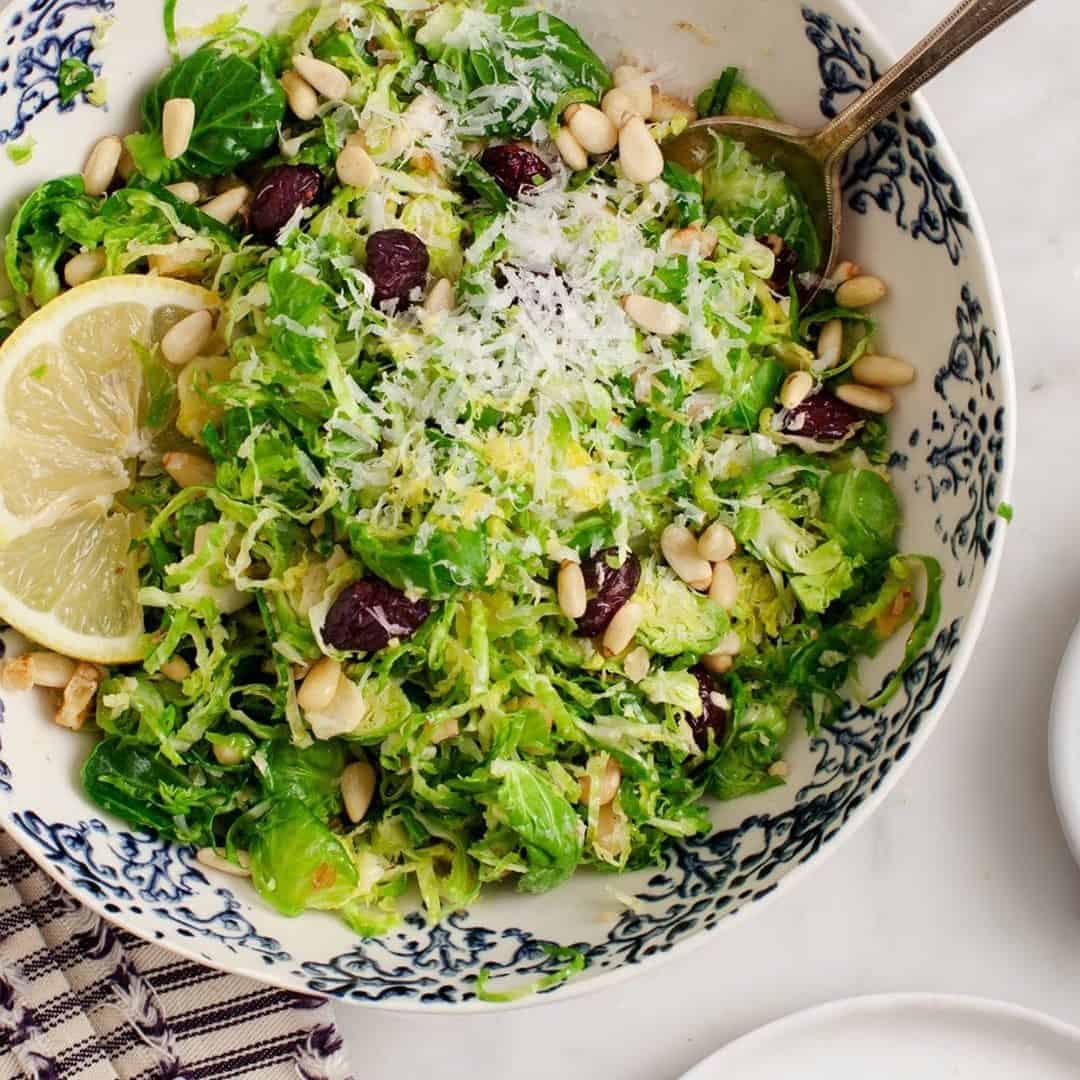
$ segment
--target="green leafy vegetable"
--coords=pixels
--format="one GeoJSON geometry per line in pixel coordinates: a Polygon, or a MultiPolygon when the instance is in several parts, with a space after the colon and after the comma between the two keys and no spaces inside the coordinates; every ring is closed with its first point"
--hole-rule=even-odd
{"type": "Polygon", "coordinates": [[[794,182],[782,172],[772,170],[754,159],[746,148],[725,136],[716,136],[714,151],[704,169],[704,190],[706,205],[710,213],[721,215],[739,232],[758,236],[775,234],[798,253],[800,266],[804,269],[816,269],[820,262],[820,242],[804,198],[794,182]]]}
{"type": "Polygon", "coordinates": [[[165,761],[151,748],[134,738],[114,736],[98,742],[83,766],[82,777],[87,792],[99,805],[130,823],[186,843],[209,845],[214,844],[214,822],[219,817],[236,809],[239,793],[233,783],[211,782],[194,783],[196,767],[176,767],[165,761]]]}
{"type": "Polygon", "coordinates": [[[719,78],[708,84],[696,99],[696,109],[700,117],[707,117],[724,115],[729,97],[738,77],[738,68],[729,65],[723,72],[719,78]]]}
{"type": "Polygon", "coordinates": [[[508,824],[524,847],[527,869],[520,881],[520,889],[529,892],[543,892],[554,888],[572,874],[581,856],[581,844],[577,817],[569,803],[535,767],[519,762],[498,762],[492,771],[502,779],[497,798],[508,824]]]}
{"type": "Polygon", "coordinates": [[[462,110],[463,129],[473,135],[525,135],[537,120],[548,120],[571,93],[583,90],[596,102],[611,85],[607,69],[574,28],[551,14],[528,11],[513,0],[489,0],[479,9],[446,2],[437,7],[417,34],[417,42],[436,63],[434,71],[435,85],[441,96],[462,110]]]}
{"type": "Polygon", "coordinates": [[[779,119],[777,113],[766,99],[755,89],[736,77],[733,81],[724,103],[724,115],[751,117],[762,119],[773,120],[779,119]]]}
{"type": "Polygon", "coordinates": [[[893,676],[878,695],[867,703],[872,708],[880,708],[887,704],[903,685],[904,677],[929,643],[930,639],[940,620],[942,607],[941,590],[943,575],[940,563],[934,558],[927,556],[904,556],[894,558],[890,565],[890,572],[903,580],[908,579],[915,566],[922,565],[926,579],[926,597],[923,610],[913,626],[908,638],[902,660],[893,676]]]}
{"type": "Polygon", "coordinates": [[[70,57],[63,60],[60,65],[57,78],[58,94],[61,104],[65,105],[71,103],[79,93],[86,91],[93,83],[96,77],[94,71],[85,61],[78,58],[70,57]]]}
{"type": "Polygon", "coordinates": [[[260,49],[252,59],[225,51],[211,42],[175,64],[144,98],[142,108],[144,132],[127,138],[127,145],[140,172],[153,181],[171,182],[187,176],[212,177],[228,173],[268,148],[274,140],[285,112],[285,97],[265,49],[260,49]],[[162,112],[165,102],[173,98],[189,98],[195,102],[195,123],[188,150],[174,162],[165,158],[161,134],[162,112]]]}
{"type": "Polygon", "coordinates": [[[285,916],[297,916],[307,909],[335,909],[346,903],[358,888],[358,874],[355,864],[343,842],[320,821],[302,800],[286,797],[274,802],[268,811],[255,824],[250,852],[252,879],[260,894],[285,916]]]}
{"type": "Polygon", "coordinates": [[[876,472],[866,469],[854,469],[829,476],[822,490],[822,518],[847,554],[870,560],[888,558],[895,550],[894,538],[900,522],[899,508],[889,484],[876,472]]]}
{"type": "Polygon", "coordinates": [[[643,606],[645,613],[637,638],[652,651],[661,655],[673,657],[687,653],[699,656],[714,649],[729,627],[728,619],[722,608],[703,595],[692,590],[669,571],[650,565],[646,567],[635,599],[643,606]]]}
{"type": "Polygon", "coordinates": [[[19,143],[9,143],[6,148],[6,153],[8,158],[14,166],[19,166],[28,163],[32,158],[36,143],[34,139],[29,136],[19,143]]]}
{"type": "Polygon", "coordinates": [[[96,238],[92,225],[97,204],[85,195],[81,177],[73,176],[47,182],[38,187],[19,207],[9,228],[5,243],[5,268],[9,282],[18,293],[30,296],[39,307],[52,298],[60,291],[59,261],[70,248],[80,243],[91,246],[96,238]]]}

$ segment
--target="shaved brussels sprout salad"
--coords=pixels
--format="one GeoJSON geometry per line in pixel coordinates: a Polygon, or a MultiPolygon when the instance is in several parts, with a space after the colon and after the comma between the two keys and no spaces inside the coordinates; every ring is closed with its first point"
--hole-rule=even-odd
{"type": "Polygon", "coordinates": [[[617,872],[657,865],[671,842],[710,830],[709,800],[754,796],[786,782],[785,749],[865,697],[855,669],[898,631],[909,634],[904,662],[869,706],[886,703],[937,623],[940,573],[934,560],[897,551],[901,512],[890,485],[886,415],[908,366],[874,354],[875,320],[866,313],[885,287],[850,264],[820,283],[818,238],[797,186],[723,137],[697,174],[663,161],[661,146],[700,114],[774,115],[766,100],[728,68],[691,103],[664,93],[644,67],[607,68],[572,25],[514,0],[415,6],[325,0],[268,36],[224,20],[197,49],[180,55],[171,4],[165,22],[175,61],[143,98],[142,125],[113,156],[99,147],[84,173],[46,182],[20,204],[5,243],[5,269],[14,291],[0,333],[91,277],[150,273],[204,284],[221,304],[176,326],[146,360],[145,450],[115,502],[141,522],[132,549],[147,634],[142,662],[105,668],[83,718],[100,732],[82,771],[88,796],[129,823],[200,848],[207,863],[250,873],[255,889],[282,914],[333,909],[361,936],[395,926],[415,887],[431,920],[470,903],[492,882],[541,893],[583,868],[617,872]]]}

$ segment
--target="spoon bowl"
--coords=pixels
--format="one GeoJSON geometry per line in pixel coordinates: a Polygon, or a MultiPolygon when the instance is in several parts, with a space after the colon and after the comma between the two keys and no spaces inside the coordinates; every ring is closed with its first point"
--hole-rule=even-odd
{"type": "MultiPolygon", "coordinates": [[[[820,243],[822,255],[820,266],[815,269],[820,280],[829,278],[839,258],[843,204],[841,178],[842,158],[827,162],[819,158],[817,145],[822,132],[812,132],[779,122],[736,117],[719,117],[696,121],[678,136],[665,142],[663,147],[665,158],[692,172],[702,169],[712,154],[716,137],[725,136],[744,145],[755,158],[785,173],[798,187],[804,198],[820,243]]],[[[811,291],[816,292],[820,285],[816,284],[811,291]]]]}

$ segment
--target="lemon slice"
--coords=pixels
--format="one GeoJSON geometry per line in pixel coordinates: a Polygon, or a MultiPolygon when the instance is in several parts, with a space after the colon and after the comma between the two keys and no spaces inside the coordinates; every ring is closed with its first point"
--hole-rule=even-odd
{"type": "Polygon", "coordinates": [[[141,657],[142,612],[137,600],[138,576],[129,545],[136,526],[114,502],[115,496],[129,485],[135,458],[150,445],[142,426],[144,357],[172,326],[191,311],[219,306],[215,295],[190,283],[149,276],[127,275],[97,280],[63,294],[24,322],[0,348],[0,575],[0,617],[35,642],[73,657],[104,663],[132,661],[141,657]]]}

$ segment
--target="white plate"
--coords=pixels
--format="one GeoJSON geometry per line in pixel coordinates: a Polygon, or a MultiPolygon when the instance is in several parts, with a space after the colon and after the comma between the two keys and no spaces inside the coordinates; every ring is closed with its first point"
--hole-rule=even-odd
{"type": "Polygon", "coordinates": [[[1006,1003],[964,997],[927,994],[900,994],[849,999],[815,1008],[772,1023],[732,1043],[687,1073],[683,1080],[834,1080],[997,1080],[1076,1080],[1080,1075],[1080,1030],[1044,1015],[1006,1003]]]}
{"type": "Polygon", "coordinates": [[[1080,863],[1080,624],[1077,625],[1064,656],[1059,671],[1051,708],[1049,759],[1051,782],[1059,816],[1069,845],[1076,859],[1080,863]]]}

